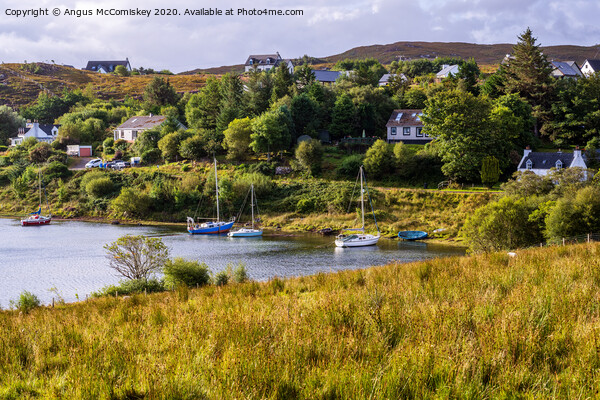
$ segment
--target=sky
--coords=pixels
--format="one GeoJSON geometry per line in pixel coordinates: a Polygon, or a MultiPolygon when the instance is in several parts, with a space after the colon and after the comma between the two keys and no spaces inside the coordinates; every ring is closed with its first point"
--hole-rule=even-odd
{"type": "Polygon", "coordinates": [[[321,57],[337,54],[358,46],[393,43],[399,41],[464,42],[484,44],[515,43],[518,35],[529,26],[542,46],[566,44],[588,46],[600,44],[600,26],[596,22],[600,16],[600,3],[596,0],[553,1],[533,0],[308,0],[256,0],[252,2],[237,0],[208,1],[160,0],[108,0],[86,1],[56,0],[0,0],[0,62],[52,62],[83,68],[89,60],[121,60],[127,57],[133,67],[168,69],[176,73],[189,70],[244,63],[249,54],[271,54],[278,51],[283,58],[296,58],[305,55],[321,57]],[[302,15],[263,16],[238,14],[239,9],[252,10],[302,10],[302,15]],[[130,10],[149,10],[151,15],[98,15],[98,10],[130,10]],[[196,10],[200,7],[221,11],[223,15],[184,15],[186,9],[196,10]],[[179,15],[154,15],[157,9],[166,14],[175,11],[179,15]],[[40,9],[49,15],[33,14],[40,9]],[[233,15],[225,15],[228,9],[233,9],[233,15]],[[65,15],[66,11],[76,15],[65,15]]]}

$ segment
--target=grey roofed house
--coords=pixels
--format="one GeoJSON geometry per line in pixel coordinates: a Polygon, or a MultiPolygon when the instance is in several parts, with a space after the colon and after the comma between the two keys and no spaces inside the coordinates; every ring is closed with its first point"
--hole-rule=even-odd
{"type": "Polygon", "coordinates": [[[518,171],[531,171],[538,175],[543,176],[547,175],[552,168],[556,169],[578,167],[586,169],[585,157],[579,149],[574,150],[572,153],[565,153],[560,151],[556,152],[532,152],[529,148],[524,150],[523,156],[518,166],[518,171]]]}
{"type": "Polygon", "coordinates": [[[132,69],[127,57],[125,60],[100,61],[89,61],[84,69],[85,70],[104,73],[114,72],[115,68],[120,65],[124,66],[130,72],[132,69]]]}
{"type": "MultiPolygon", "coordinates": [[[[135,116],[130,118],[122,124],[115,128],[114,133],[114,140],[122,139],[131,142],[135,141],[139,133],[143,132],[143,131],[161,126],[167,120],[167,116],[155,115],[151,114],[147,116],[135,116]]],[[[183,124],[179,123],[178,124],[179,129],[187,129],[183,124]]]]}
{"type": "MultiPolygon", "coordinates": [[[[398,74],[391,74],[387,73],[389,74],[384,74],[379,81],[379,86],[386,86],[389,84],[389,80],[393,77],[394,77],[398,74]]],[[[400,75],[400,79],[404,82],[408,80],[406,76],[402,73],[400,75]]]]}
{"type": "Polygon", "coordinates": [[[315,79],[316,81],[324,84],[327,83],[331,84],[335,83],[338,78],[344,73],[340,71],[320,70],[312,70],[313,74],[315,75],[315,79]]]}
{"type": "Polygon", "coordinates": [[[439,79],[447,78],[451,75],[455,75],[457,74],[459,70],[459,66],[457,65],[444,65],[441,71],[440,71],[436,74],[436,78],[439,79]]]}
{"type": "Polygon", "coordinates": [[[282,58],[278,52],[274,54],[256,55],[250,55],[245,63],[245,73],[253,69],[265,71],[278,67],[281,63],[285,63],[290,71],[290,73],[293,73],[293,64],[291,60],[287,60],[282,58]]]}
{"type": "Polygon", "coordinates": [[[27,122],[26,127],[24,128],[19,128],[18,137],[10,138],[11,142],[11,146],[16,146],[21,144],[25,138],[34,137],[37,141],[41,141],[49,143],[53,141],[57,138],[58,132],[60,125],[53,125],[47,124],[41,125],[36,122],[27,122]]]}
{"type": "Polygon", "coordinates": [[[574,61],[568,61],[564,62],[558,61],[553,61],[552,65],[554,69],[551,73],[552,76],[558,78],[578,78],[583,76],[582,72],[574,61]]]}

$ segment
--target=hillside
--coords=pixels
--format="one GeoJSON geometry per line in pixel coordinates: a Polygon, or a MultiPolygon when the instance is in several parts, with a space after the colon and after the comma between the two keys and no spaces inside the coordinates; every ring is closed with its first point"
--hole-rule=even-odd
{"type": "Polygon", "coordinates": [[[0,398],[222,399],[227,398],[269,399],[532,398],[597,398],[596,372],[600,363],[598,347],[598,320],[600,280],[597,266],[600,244],[590,244],[519,251],[514,259],[502,253],[450,258],[283,280],[276,278],[268,282],[251,282],[189,289],[182,285],[174,292],[118,298],[110,297],[26,312],[0,310],[0,398]]]}
{"type": "MultiPolygon", "coordinates": [[[[0,104],[6,104],[15,108],[21,107],[35,100],[41,90],[51,93],[59,94],[65,89],[86,89],[91,90],[103,99],[122,99],[127,96],[134,97],[141,96],[146,85],[153,79],[154,75],[123,77],[81,70],[70,67],[41,63],[32,63],[28,64],[0,64],[0,104]]],[[[169,80],[178,92],[191,92],[199,90],[204,84],[206,77],[202,75],[182,75],[162,76],[169,80]]]]}

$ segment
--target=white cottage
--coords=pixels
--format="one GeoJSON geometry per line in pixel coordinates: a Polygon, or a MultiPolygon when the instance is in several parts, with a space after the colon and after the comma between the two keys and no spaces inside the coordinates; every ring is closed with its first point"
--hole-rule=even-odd
{"type": "Polygon", "coordinates": [[[592,59],[586,59],[581,68],[581,71],[584,76],[588,77],[600,71],[600,60],[592,59]]]}
{"type": "MultiPolygon", "coordinates": [[[[167,118],[166,116],[154,115],[151,114],[147,116],[136,116],[130,118],[122,124],[115,128],[114,133],[114,141],[121,139],[130,142],[134,142],[139,134],[140,133],[146,130],[159,127],[166,122],[167,118]]],[[[187,129],[183,124],[179,123],[178,124],[179,129],[187,129]]]]}
{"type": "Polygon", "coordinates": [[[423,127],[423,123],[420,118],[423,114],[422,109],[399,109],[393,111],[386,125],[387,133],[387,143],[396,143],[401,142],[409,144],[425,144],[431,141],[433,139],[422,132],[423,127]]]}
{"type": "Polygon", "coordinates": [[[573,153],[564,153],[560,151],[556,152],[533,152],[528,148],[524,150],[524,154],[518,166],[518,171],[530,171],[540,176],[545,176],[549,174],[551,169],[557,169],[579,167],[587,170],[587,167],[584,157],[579,149],[574,150],[573,153]]]}
{"type": "Polygon", "coordinates": [[[57,139],[60,125],[44,124],[41,125],[37,122],[27,122],[26,127],[24,128],[20,128],[17,137],[11,138],[11,146],[16,146],[21,144],[23,140],[29,137],[34,137],[38,141],[50,143],[57,139]]]}
{"type": "Polygon", "coordinates": [[[250,55],[245,63],[245,72],[247,72],[254,69],[260,71],[268,71],[279,66],[282,63],[286,65],[292,75],[294,71],[294,66],[291,60],[286,60],[282,58],[278,52],[274,54],[260,55],[250,55]]]}

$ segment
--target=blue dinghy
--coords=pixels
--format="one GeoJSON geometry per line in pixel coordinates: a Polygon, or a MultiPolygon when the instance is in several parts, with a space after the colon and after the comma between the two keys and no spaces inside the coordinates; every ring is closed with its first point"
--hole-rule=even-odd
{"type": "Polygon", "coordinates": [[[428,233],[423,231],[401,231],[397,234],[400,239],[412,241],[413,240],[417,240],[424,239],[428,237],[428,233]]]}

